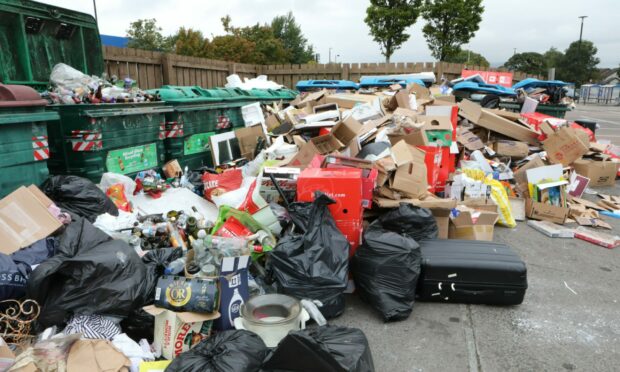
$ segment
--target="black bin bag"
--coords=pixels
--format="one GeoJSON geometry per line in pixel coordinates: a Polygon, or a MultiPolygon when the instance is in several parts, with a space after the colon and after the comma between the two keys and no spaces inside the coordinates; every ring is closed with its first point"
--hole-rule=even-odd
{"type": "Polygon", "coordinates": [[[277,371],[304,372],[316,371],[327,372],[371,372],[375,371],[371,351],[366,337],[360,329],[337,326],[322,326],[315,328],[292,332],[282,339],[275,350],[268,356],[263,365],[263,371],[273,372],[277,371]]]}
{"type": "Polygon", "coordinates": [[[95,221],[98,215],[108,213],[114,216],[118,216],[119,212],[112,200],[91,181],[81,177],[70,175],[58,175],[49,177],[43,184],[41,189],[58,207],[76,214],[87,219],[91,222],[95,221]]]}
{"type": "Polygon", "coordinates": [[[436,239],[438,235],[438,227],[435,219],[429,209],[415,206],[408,203],[401,203],[399,207],[392,209],[380,217],[379,220],[385,229],[391,231],[413,238],[416,242],[425,239],[436,239]]]}
{"type": "Polygon", "coordinates": [[[183,353],[176,357],[168,366],[164,372],[257,372],[260,370],[262,363],[269,351],[260,337],[252,332],[244,330],[231,330],[218,333],[211,337],[201,342],[190,350],[183,353]]]}
{"type": "Polygon", "coordinates": [[[133,248],[123,241],[113,239],[81,217],[68,226],[60,237],[56,255],[40,264],[31,274],[28,282],[27,295],[38,302],[42,307],[38,321],[45,327],[62,324],[72,314],[91,314],[108,315],[123,318],[145,305],[152,302],[158,274],[165,263],[165,256],[174,257],[177,252],[173,249],[165,252],[157,252],[157,258],[148,253],[146,262],[139,257],[133,248]]]}
{"type": "Polygon", "coordinates": [[[345,236],[339,231],[327,206],[335,202],[320,192],[315,195],[315,199],[311,208],[306,231],[303,235],[287,235],[281,239],[271,253],[271,269],[276,281],[279,292],[301,299],[320,300],[323,305],[320,309],[325,318],[331,318],[341,315],[344,311],[345,306],[344,291],[347,285],[348,277],[348,258],[350,245],[345,236]]]}
{"type": "Polygon", "coordinates": [[[371,224],[364,234],[364,240],[352,259],[351,268],[355,282],[357,292],[362,300],[368,303],[380,313],[385,321],[393,321],[406,319],[410,315],[413,306],[418,278],[420,274],[421,260],[420,248],[416,241],[410,237],[386,230],[379,219],[371,224]]]}

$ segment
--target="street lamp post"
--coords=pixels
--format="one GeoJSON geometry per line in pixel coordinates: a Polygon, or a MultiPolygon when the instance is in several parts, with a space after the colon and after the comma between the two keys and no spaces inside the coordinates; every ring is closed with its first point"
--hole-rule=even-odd
{"type": "Polygon", "coordinates": [[[331,53],[332,49],[330,46],[328,54],[328,63],[332,64],[331,63],[331,53]]]}
{"type": "Polygon", "coordinates": [[[336,54],[334,59],[334,63],[337,63],[338,56],[339,57],[341,56],[338,54],[336,54]]]}

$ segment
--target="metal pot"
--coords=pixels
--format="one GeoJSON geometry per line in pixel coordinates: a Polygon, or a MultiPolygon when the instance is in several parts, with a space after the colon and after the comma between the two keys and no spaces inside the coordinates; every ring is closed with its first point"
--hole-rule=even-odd
{"type": "Polygon", "coordinates": [[[290,296],[279,294],[268,294],[255,297],[249,300],[242,305],[239,317],[234,320],[234,325],[236,329],[243,329],[251,331],[259,335],[263,340],[267,347],[276,347],[280,340],[286,336],[291,331],[305,329],[305,323],[310,319],[309,315],[298,300],[290,296]]]}

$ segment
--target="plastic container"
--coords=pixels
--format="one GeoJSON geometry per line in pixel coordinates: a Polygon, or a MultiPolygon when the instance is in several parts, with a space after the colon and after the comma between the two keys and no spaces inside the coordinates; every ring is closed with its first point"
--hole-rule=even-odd
{"type": "Polygon", "coordinates": [[[47,162],[49,155],[47,127],[58,125],[58,114],[45,111],[46,101],[41,99],[38,93],[31,88],[24,86],[0,84],[0,197],[4,197],[20,186],[34,184],[38,186],[49,176],[47,162]]]}
{"type": "MultiPolygon", "coordinates": [[[[567,111],[570,111],[570,107],[566,105],[539,104],[536,109],[536,113],[537,112],[559,118],[564,118],[567,111]]],[[[521,106],[517,103],[500,103],[499,106],[507,110],[515,112],[520,112],[521,106]]]]}
{"type": "Polygon", "coordinates": [[[408,77],[399,78],[395,77],[363,77],[360,81],[360,88],[386,87],[396,84],[400,85],[404,88],[409,84],[414,83],[419,85],[425,87],[424,82],[420,79],[408,77]]]}
{"type": "Polygon", "coordinates": [[[354,82],[346,80],[299,80],[296,85],[296,89],[301,92],[312,91],[324,89],[349,90],[355,90],[359,89],[359,85],[354,82]]]}

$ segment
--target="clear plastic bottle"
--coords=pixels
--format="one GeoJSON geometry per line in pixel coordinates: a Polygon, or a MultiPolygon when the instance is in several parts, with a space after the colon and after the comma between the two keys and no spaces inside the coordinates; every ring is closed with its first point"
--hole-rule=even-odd
{"type": "Polygon", "coordinates": [[[234,238],[214,236],[208,236],[203,239],[205,243],[206,248],[212,250],[216,250],[224,257],[234,257],[238,256],[249,255],[251,251],[250,241],[246,239],[240,238],[234,238]]]}
{"type": "Polygon", "coordinates": [[[185,257],[181,257],[173,261],[165,268],[164,273],[166,275],[176,275],[182,272],[185,266],[185,257]]]}

